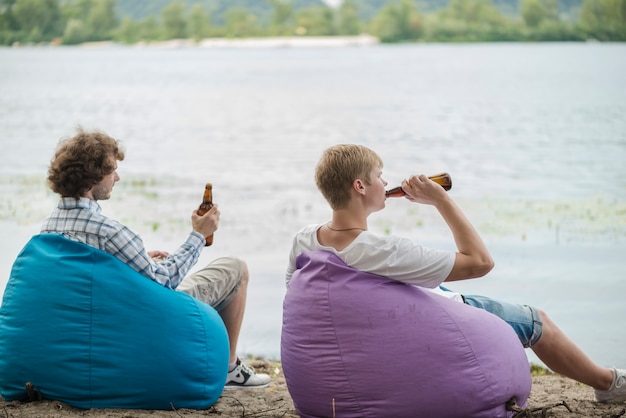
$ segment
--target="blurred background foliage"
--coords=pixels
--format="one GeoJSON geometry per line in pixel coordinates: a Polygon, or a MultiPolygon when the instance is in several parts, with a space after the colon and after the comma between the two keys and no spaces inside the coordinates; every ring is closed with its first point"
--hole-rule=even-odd
{"type": "Polygon", "coordinates": [[[71,45],[88,42],[111,41],[128,44],[176,39],[237,38],[303,36],[352,36],[364,33],[377,37],[383,42],[481,42],[504,41],[626,41],[626,0],[343,0],[332,6],[319,0],[0,0],[0,44],[5,45],[50,43],[71,45]]]}

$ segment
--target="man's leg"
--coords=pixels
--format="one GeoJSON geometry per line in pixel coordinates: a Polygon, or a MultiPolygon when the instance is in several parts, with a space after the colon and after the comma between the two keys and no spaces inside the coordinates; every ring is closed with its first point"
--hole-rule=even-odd
{"type": "Polygon", "coordinates": [[[249,273],[245,262],[236,258],[224,257],[215,260],[202,269],[185,278],[180,284],[177,290],[189,294],[195,298],[212,306],[220,315],[225,325],[229,338],[230,348],[229,372],[227,377],[226,388],[245,388],[264,387],[269,383],[270,377],[265,374],[256,374],[252,368],[242,362],[237,356],[237,347],[245,310],[249,273]]]}
{"type": "Polygon", "coordinates": [[[241,282],[235,294],[228,304],[223,309],[218,311],[226,327],[230,343],[230,364],[236,362],[237,358],[237,348],[238,340],[244,315],[247,296],[247,289],[249,278],[249,274],[246,263],[242,262],[242,273],[241,282]]]}
{"type": "MultiPolygon", "coordinates": [[[[588,385],[596,389],[596,397],[599,398],[598,391],[614,390],[624,372],[603,367],[594,362],[559,329],[544,311],[529,306],[513,304],[477,295],[464,295],[465,300],[468,305],[483,309],[501,318],[513,328],[524,347],[532,349],[538,357],[550,370],[588,385]]],[[[614,394],[620,399],[625,394],[614,394]]]]}
{"type": "Polygon", "coordinates": [[[572,341],[561,331],[547,315],[544,311],[538,310],[541,318],[543,331],[540,337],[530,348],[534,351],[538,358],[542,360],[548,368],[555,372],[573,379],[599,390],[608,390],[613,382],[614,375],[612,370],[598,365],[594,362],[572,341]]]}

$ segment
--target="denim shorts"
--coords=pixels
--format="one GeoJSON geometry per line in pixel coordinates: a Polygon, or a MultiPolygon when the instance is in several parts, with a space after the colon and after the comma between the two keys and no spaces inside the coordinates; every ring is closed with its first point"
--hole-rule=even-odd
{"type": "Polygon", "coordinates": [[[229,305],[237,292],[242,282],[244,269],[242,261],[236,258],[230,257],[222,257],[212,261],[209,265],[184,278],[176,290],[190,295],[196,299],[208,304],[214,308],[219,312],[229,305]]]}
{"type": "Polygon", "coordinates": [[[536,343],[542,335],[542,324],[540,316],[536,308],[525,305],[521,305],[505,302],[478,295],[463,295],[466,304],[485,310],[501,318],[511,326],[518,336],[523,346],[527,348],[536,343]]]}

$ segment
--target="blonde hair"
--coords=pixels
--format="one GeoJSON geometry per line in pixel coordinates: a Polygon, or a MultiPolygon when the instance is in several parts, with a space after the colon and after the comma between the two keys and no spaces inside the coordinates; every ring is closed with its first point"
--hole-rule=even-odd
{"type": "Polygon", "coordinates": [[[378,167],[382,168],[383,164],[382,159],[372,150],[362,145],[348,144],[339,144],[325,150],[315,169],[315,180],[318,188],[333,210],[342,209],[350,202],[350,190],[355,179],[362,179],[367,185],[371,184],[370,174],[373,168],[378,167]]]}

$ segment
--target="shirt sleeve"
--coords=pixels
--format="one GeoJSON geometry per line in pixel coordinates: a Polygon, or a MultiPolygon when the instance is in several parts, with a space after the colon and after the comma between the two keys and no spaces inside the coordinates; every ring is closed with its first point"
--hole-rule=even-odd
{"type": "Polygon", "coordinates": [[[292,276],[296,269],[296,256],[298,255],[297,250],[298,249],[297,238],[294,238],[291,251],[290,251],[288,263],[285,280],[286,286],[288,287],[291,280],[292,276]]]}
{"type": "Polygon", "coordinates": [[[440,285],[448,276],[454,265],[456,254],[452,251],[436,250],[422,246],[407,238],[380,236],[366,232],[360,235],[343,253],[347,264],[364,271],[387,277],[391,279],[427,288],[434,288],[440,285]]]}
{"type": "Polygon", "coordinates": [[[156,263],[148,255],[141,237],[129,228],[122,226],[109,236],[106,244],[108,252],[116,256],[138,272],[168,288],[175,289],[197,261],[205,242],[204,237],[196,231],[191,232],[185,242],[173,253],[164,260],[156,263]]]}
{"type": "Polygon", "coordinates": [[[356,269],[386,277],[390,279],[431,289],[436,288],[447,278],[454,265],[456,254],[452,251],[437,250],[425,247],[408,238],[393,236],[384,236],[375,234],[368,231],[363,232],[349,245],[345,249],[338,251],[331,247],[322,246],[317,240],[316,232],[320,225],[308,225],[300,230],[294,238],[289,258],[289,262],[286,273],[286,280],[287,288],[296,268],[296,257],[304,251],[317,250],[323,250],[333,252],[338,256],[348,265],[356,269]]]}

